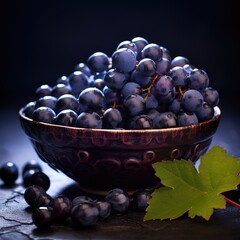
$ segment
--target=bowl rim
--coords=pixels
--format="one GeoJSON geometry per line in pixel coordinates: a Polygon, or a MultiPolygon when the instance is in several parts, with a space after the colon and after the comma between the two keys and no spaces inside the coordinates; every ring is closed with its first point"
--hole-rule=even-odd
{"type": "Polygon", "coordinates": [[[41,122],[36,121],[28,117],[23,113],[24,109],[24,107],[21,108],[18,113],[19,113],[20,119],[24,120],[25,121],[34,125],[46,127],[50,127],[66,129],[79,131],[90,132],[114,133],[150,133],[159,132],[178,131],[185,130],[195,128],[200,128],[211,123],[216,121],[220,119],[221,115],[221,111],[219,107],[215,105],[214,110],[214,117],[209,120],[195,124],[186,126],[156,129],[99,129],[85,128],[81,128],[77,127],[60,125],[41,122]]]}

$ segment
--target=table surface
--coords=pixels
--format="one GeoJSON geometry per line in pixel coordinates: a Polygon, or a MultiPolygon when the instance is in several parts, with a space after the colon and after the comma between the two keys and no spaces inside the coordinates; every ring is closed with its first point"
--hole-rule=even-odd
{"type": "MultiPolygon", "coordinates": [[[[63,193],[70,198],[83,194],[76,183],[60,172],[56,172],[38,158],[30,142],[22,130],[19,122],[17,110],[11,109],[1,111],[0,130],[0,164],[9,161],[15,162],[19,166],[20,173],[15,186],[6,189],[0,179],[0,239],[17,239],[22,240],[37,239],[41,240],[60,239],[90,239],[94,240],[105,239],[139,239],[143,240],[148,239],[220,239],[240,239],[240,211],[237,207],[228,206],[224,209],[215,209],[213,214],[208,222],[199,217],[192,219],[185,216],[173,221],[167,220],[161,221],[159,220],[143,222],[144,213],[130,211],[125,214],[111,216],[108,220],[100,222],[93,228],[83,230],[74,228],[70,220],[60,224],[54,224],[50,230],[40,230],[32,223],[31,212],[23,197],[24,189],[22,185],[21,172],[21,167],[28,161],[32,159],[39,161],[44,171],[50,177],[51,183],[48,193],[53,197],[63,193]]],[[[213,138],[212,145],[219,145],[225,148],[229,154],[239,158],[240,154],[240,129],[238,121],[238,115],[234,116],[230,113],[227,113],[222,116],[218,130],[213,138]]]]}

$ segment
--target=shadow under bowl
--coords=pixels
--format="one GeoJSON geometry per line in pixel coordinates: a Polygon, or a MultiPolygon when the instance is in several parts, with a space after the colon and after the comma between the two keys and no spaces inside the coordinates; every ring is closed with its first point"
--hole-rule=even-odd
{"type": "Polygon", "coordinates": [[[77,182],[82,190],[96,194],[104,194],[108,191],[117,187],[122,188],[131,193],[136,190],[145,188],[152,189],[160,185],[160,180],[156,177],[152,164],[164,160],[185,159],[189,159],[195,162],[201,155],[205,154],[209,147],[219,124],[221,113],[219,108],[215,107],[215,116],[210,120],[194,125],[183,127],[160,129],[138,130],[122,130],[100,129],[93,129],[70,127],[44,123],[35,121],[26,117],[21,108],[19,115],[22,128],[30,140],[39,157],[51,167],[56,170],[59,170],[77,182]]]}

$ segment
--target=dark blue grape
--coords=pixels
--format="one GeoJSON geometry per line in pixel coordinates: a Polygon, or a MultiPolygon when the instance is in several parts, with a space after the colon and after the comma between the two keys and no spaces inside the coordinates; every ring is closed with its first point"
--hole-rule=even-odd
{"type": "Polygon", "coordinates": [[[27,187],[24,193],[24,198],[27,204],[31,207],[35,206],[34,205],[35,200],[41,196],[42,195],[46,194],[46,192],[41,186],[35,185],[29,185],[31,186],[27,187]]]}
{"type": "Polygon", "coordinates": [[[4,183],[5,185],[9,186],[14,185],[16,180],[17,180],[19,173],[19,172],[18,168],[16,164],[12,162],[5,162],[7,163],[3,163],[0,168],[0,177],[4,183]]]}
{"type": "Polygon", "coordinates": [[[125,85],[129,78],[129,75],[125,74],[127,73],[122,73],[118,71],[115,69],[110,69],[107,73],[104,78],[104,82],[107,87],[115,91],[121,90],[121,88],[125,85]]]}
{"type": "Polygon", "coordinates": [[[71,94],[65,94],[61,96],[60,96],[57,101],[55,108],[55,112],[58,113],[63,110],[65,110],[67,109],[75,111],[77,113],[79,110],[79,103],[76,97],[71,94]]]}
{"type": "Polygon", "coordinates": [[[124,99],[123,104],[125,111],[128,116],[133,117],[139,115],[145,111],[145,104],[144,100],[140,95],[132,94],[133,95],[129,95],[124,99]]]}
{"type": "Polygon", "coordinates": [[[32,214],[32,220],[35,225],[40,229],[49,229],[53,224],[54,223],[53,210],[51,207],[41,207],[34,209],[34,210],[32,214]]]}
{"type": "Polygon", "coordinates": [[[139,72],[145,76],[151,77],[151,76],[155,75],[156,71],[156,65],[154,61],[152,59],[148,58],[145,58],[141,60],[138,64],[138,68],[137,68],[139,72]]]}
{"type": "Polygon", "coordinates": [[[132,39],[132,42],[135,43],[135,44],[137,48],[137,60],[140,60],[142,56],[141,53],[142,49],[148,44],[148,41],[144,38],[140,37],[136,37],[132,39]]]}
{"type": "Polygon", "coordinates": [[[195,69],[192,70],[189,76],[189,87],[196,90],[201,91],[208,87],[209,83],[209,79],[207,73],[203,70],[195,68],[195,69]]]}
{"type": "Polygon", "coordinates": [[[87,64],[90,70],[95,73],[97,72],[101,72],[100,73],[108,70],[109,64],[109,58],[105,53],[99,52],[97,52],[93,54],[87,59],[87,64]]]}
{"type": "Polygon", "coordinates": [[[142,49],[142,58],[149,58],[156,62],[160,60],[161,60],[162,56],[162,50],[159,45],[158,45],[154,43],[151,43],[147,45],[142,49]]]}
{"type": "Polygon", "coordinates": [[[175,114],[171,112],[162,112],[164,113],[160,113],[158,116],[157,115],[155,119],[153,119],[153,127],[157,129],[164,128],[176,127],[177,125],[177,118],[175,114]]]}
{"type": "Polygon", "coordinates": [[[92,74],[90,68],[86,65],[88,64],[83,63],[79,63],[75,68],[74,71],[80,71],[87,75],[89,78],[91,75],[92,74]]]}
{"type": "Polygon", "coordinates": [[[125,48],[120,48],[120,49],[114,52],[112,56],[112,67],[117,69],[118,71],[123,72],[130,72],[135,69],[136,63],[136,55],[131,49],[125,48]]]}
{"type": "Polygon", "coordinates": [[[102,221],[106,219],[110,216],[111,212],[111,204],[109,202],[102,200],[99,200],[95,201],[95,203],[99,211],[99,219],[102,221]]]}
{"type": "Polygon", "coordinates": [[[204,101],[206,101],[210,106],[214,107],[218,105],[219,103],[219,94],[217,90],[211,87],[209,87],[203,90],[203,92],[204,101]]]}
{"type": "Polygon", "coordinates": [[[51,123],[55,120],[54,119],[56,116],[55,112],[50,108],[48,107],[40,107],[34,110],[32,119],[36,121],[47,123],[51,123]]]}
{"type": "Polygon", "coordinates": [[[57,98],[53,96],[45,96],[41,98],[36,101],[35,109],[39,108],[40,107],[46,107],[50,108],[55,111],[56,104],[57,102],[57,98]]]}
{"type": "Polygon", "coordinates": [[[177,66],[175,67],[170,69],[169,75],[173,80],[174,87],[175,86],[179,86],[183,87],[187,86],[188,82],[188,78],[186,72],[183,68],[184,67],[177,66]]]}
{"type": "Polygon", "coordinates": [[[90,88],[87,88],[81,92],[78,99],[79,101],[79,105],[80,111],[84,112],[85,111],[97,112],[101,110],[105,109],[106,105],[106,100],[104,95],[102,91],[97,88],[93,87],[88,87],[90,88]]]}
{"type": "Polygon", "coordinates": [[[143,93],[143,99],[144,97],[146,109],[154,109],[158,107],[158,101],[154,95],[152,94],[151,93],[148,97],[147,95],[149,94],[145,93],[144,95],[143,93]]]}
{"type": "Polygon", "coordinates": [[[119,213],[123,213],[127,211],[129,207],[130,203],[130,200],[128,195],[124,190],[117,188],[115,188],[108,192],[106,196],[105,195],[105,200],[111,204],[112,211],[119,213]]]}
{"type": "Polygon", "coordinates": [[[72,94],[72,90],[70,86],[65,84],[60,83],[62,84],[58,84],[54,86],[53,87],[51,93],[51,95],[57,98],[58,98],[63,95],[66,94],[72,94]]]}
{"type": "Polygon", "coordinates": [[[165,47],[161,46],[160,47],[162,51],[162,58],[164,58],[168,60],[169,60],[169,63],[172,59],[170,51],[165,47]]]}
{"type": "Polygon", "coordinates": [[[113,105],[120,104],[121,100],[121,97],[119,92],[118,91],[114,91],[106,86],[105,86],[103,90],[103,93],[106,99],[106,102],[108,107],[112,107],[113,105]]]}
{"type": "Polygon", "coordinates": [[[172,59],[171,64],[171,68],[175,67],[176,66],[180,66],[182,67],[186,64],[190,64],[190,62],[186,57],[180,56],[176,56],[176,57],[172,59]]]}
{"type": "Polygon", "coordinates": [[[38,99],[45,96],[50,96],[52,91],[52,88],[47,84],[43,84],[45,85],[42,85],[36,89],[35,94],[36,99],[38,99]]]}
{"type": "Polygon", "coordinates": [[[152,90],[152,92],[156,98],[157,98],[159,103],[168,103],[172,102],[175,97],[175,90],[172,78],[170,76],[164,75],[162,76],[161,76],[155,80],[152,90]]]}
{"type": "Polygon", "coordinates": [[[93,87],[95,87],[102,91],[103,91],[104,87],[106,86],[104,80],[100,78],[99,78],[95,80],[94,79],[92,86],[93,87]]]}
{"type": "Polygon", "coordinates": [[[174,112],[172,113],[178,114],[182,108],[182,104],[180,100],[177,98],[176,98],[170,103],[169,107],[169,111],[174,112]]]}
{"type": "Polygon", "coordinates": [[[76,97],[78,97],[80,93],[90,85],[88,76],[84,73],[80,71],[74,71],[69,77],[69,84],[72,90],[72,94],[76,97]]]}
{"type": "Polygon", "coordinates": [[[57,114],[56,118],[54,119],[54,123],[59,125],[70,126],[75,126],[76,120],[78,116],[77,113],[72,110],[68,109],[64,109],[66,110],[63,110],[57,114]]]}
{"type": "Polygon", "coordinates": [[[131,49],[136,55],[137,53],[137,48],[136,44],[128,40],[124,41],[123,41],[118,45],[116,50],[120,49],[121,48],[126,48],[131,49]]]}
{"type": "Polygon", "coordinates": [[[33,169],[33,170],[42,171],[42,168],[40,164],[35,160],[31,160],[27,162],[26,162],[23,167],[22,170],[22,174],[23,174],[27,171],[33,169]]]}
{"type": "Polygon", "coordinates": [[[147,110],[147,114],[151,119],[155,119],[160,113],[154,108],[153,109],[149,109],[147,110]]]}
{"type": "Polygon", "coordinates": [[[132,205],[134,209],[138,211],[143,212],[147,209],[148,205],[148,202],[151,198],[151,191],[147,189],[142,189],[144,190],[137,190],[133,193],[132,200],[132,205]]]}
{"type": "Polygon", "coordinates": [[[124,100],[128,95],[134,94],[141,95],[142,91],[142,89],[140,85],[134,82],[127,82],[123,87],[121,90],[121,94],[124,100]]]}
{"type": "Polygon", "coordinates": [[[134,70],[131,75],[131,81],[138,83],[140,86],[144,88],[146,86],[150,84],[151,78],[152,77],[145,76],[140,72],[136,70],[134,70]]]}
{"type": "Polygon", "coordinates": [[[195,69],[195,67],[194,66],[189,64],[185,64],[183,67],[184,70],[187,76],[189,77],[189,76],[193,69],[195,69]]]}
{"type": "Polygon", "coordinates": [[[198,119],[195,113],[191,112],[180,111],[177,116],[177,122],[179,127],[184,126],[193,125],[198,123],[198,119]]]}
{"type": "Polygon", "coordinates": [[[182,105],[185,110],[194,112],[201,108],[203,103],[203,98],[202,94],[198,91],[193,89],[190,89],[185,92],[182,97],[182,105]]]}
{"type": "Polygon", "coordinates": [[[156,73],[163,75],[168,74],[170,69],[170,61],[166,58],[163,57],[162,59],[156,62],[156,73]]]}
{"type": "Polygon", "coordinates": [[[70,215],[72,207],[72,203],[68,197],[61,195],[60,195],[55,198],[54,198],[53,202],[51,206],[52,207],[55,221],[60,222],[58,221],[62,221],[68,218],[70,215]]]}
{"type": "Polygon", "coordinates": [[[23,114],[24,112],[25,116],[31,119],[32,119],[33,112],[35,109],[36,102],[30,102],[26,104],[23,109],[23,114]]]}
{"type": "Polygon", "coordinates": [[[29,185],[36,185],[41,186],[46,192],[49,189],[50,185],[50,181],[49,177],[43,172],[41,171],[37,171],[32,175],[31,180],[31,184],[29,185]]]}
{"type": "Polygon", "coordinates": [[[144,115],[139,115],[135,117],[132,119],[131,120],[129,124],[129,128],[132,129],[152,129],[153,127],[153,122],[152,118],[151,118],[147,115],[142,114],[144,115]]]}
{"type": "Polygon", "coordinates": [[[98,208],[95,203],[89,202],[87,203],[85,203],[79,204],[73,207],[70,215],[73,223],[76,227],[87,227],[92,226],[96,224],[99,218],[99,212],[98,208]]]}
{"type": "Polygon", "coordinates": [[[72,201],[72,207],[76,206],[83,203],[88,203],[93,202],[93,199],[88,196],[82,195],[75,197],[72,201]]]}
{"type": "Polygon", "coordinates": [[[102,121],[99,115],[95,112],[90,113],[86,112],[83,112],[77,117],[76,122],[76,127],[84,128],[101,129],[102,127],[102,121]]]}
{"type": "Polygon", "coordinates": [[[38,196],[35,200],[33,204],[33,208],[35,209],[41,207],[52,207],[54,200],[49,194],[45,193],[46,194],[42,194],[38,196]]]}
{"type": "Polygon", "coordinates": [[[202,122],[212,119],[214,115],[214,110],[212,106],[206,102],[204,102],[201,108],[196,111],[195,112],[195,113],[197,117],[199,122],[202,122]]]}
{"type": "Polygon", "coordinates": [[[69,84],[69,80],[67,76],[61,76],[61,77],[57,79],[56,84],[61,84],[68,85],[69,84]]]}
{"type": "Polygon", "coordinates": [[[119,127],[122,122],[122,117],[121,113],[118,109],[114,108],[109,108],[104,112],[102,122],[103,120],[103,128],[110,129],[114,129],[119,127]]]}
{"type": "Polygon", "coordinates": [[[22,174],[23,184],[25,187],[28,187],[32,185],[32,182],[31,178],[32,180],[32,176],[36,171],[40,171],[35,169],[34,169],[30,169],[26,171],[22,174]]]}

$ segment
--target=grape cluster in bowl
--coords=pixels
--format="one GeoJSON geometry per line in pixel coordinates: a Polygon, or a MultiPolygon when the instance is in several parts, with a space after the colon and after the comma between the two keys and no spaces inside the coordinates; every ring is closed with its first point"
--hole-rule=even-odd
{"type": "Polygon", "coordinates": [[[217,90],[209,86],[209,78],[207,74],[204,70],[194,67],[186,57],[180,56],[172,57],[168,49],[155,43],[150,43],[144,38],[140,37],[136,37],[129,41],[124,41],[119,44],[111,57],[102,52],[97,52],[93,54],[87,59],[86,63],[79,63],[69,76],[61,76],[53,87],[45,84],[36,89],[34,101],[28,103],[23,109],[25,116],[36,121],[54,124],[81,128],[102,129],[157,129],[192,125],[212,119],[214,115],[214,107],[218,105],[219,101],[219,94],[217,90]]]}

